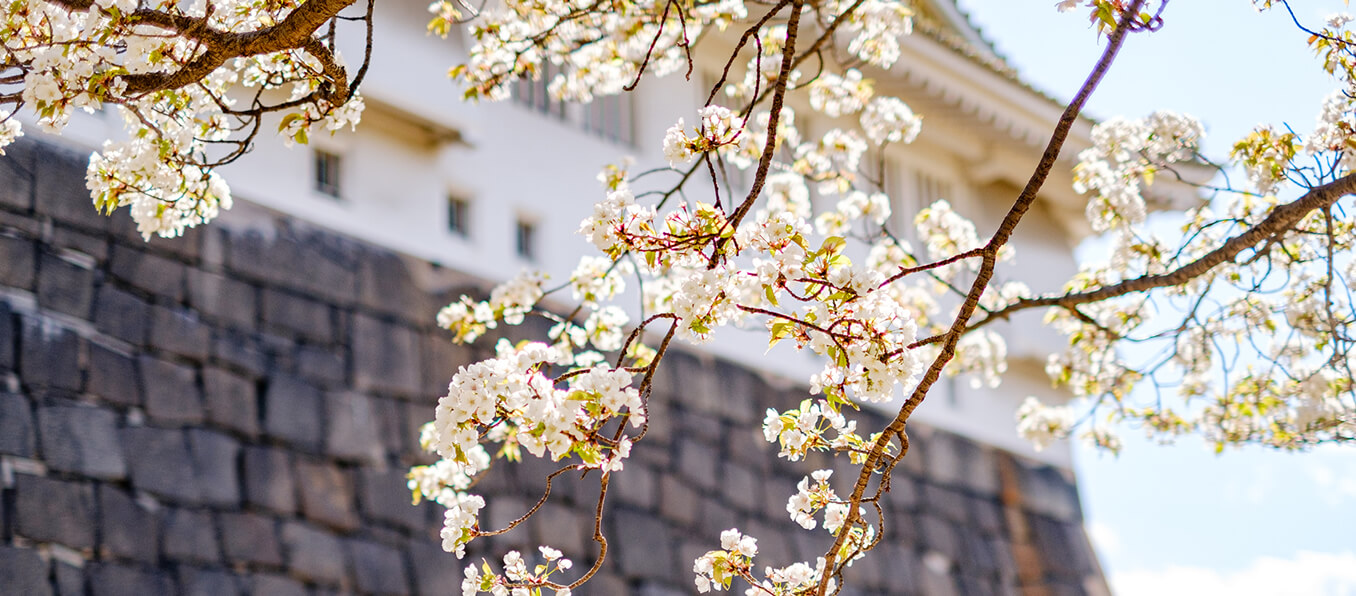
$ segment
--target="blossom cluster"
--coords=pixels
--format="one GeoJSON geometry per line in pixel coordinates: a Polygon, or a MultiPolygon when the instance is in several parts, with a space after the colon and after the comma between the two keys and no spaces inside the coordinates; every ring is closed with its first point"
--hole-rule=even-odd
{"type": "MultiPolygon", "coordinates": [[[[500,453],[511,460],[521,459],[523,449],[535,457],[549,457],[557,461],[574,455],[581,469],[595,468],[610,472],[621,469],[633,446],[630,437],[606,438],[599,434],[603,426],[618,416],[629,420],[633,428],[645,423],[644,406],[628,371],[600,366],[578,370],[560,387],[544,373],[547,365],[569,363],[570,352],[543,343],[529,342],[516,346],[501,338],[495,358],[462,367],[452,379],[448,394],[439,400],[431,430],[425,436],[427,447],[448,462],[434,465],[447,467],[454,480],[440,483],[444,489],[434,497],[448,508],[443,533],[444,549],[462,554],[464,545],[476,536],[477,515],[484,502],[480,497],[462,492],[470,483],[457,483],[458,475],[473,475],[487,467],[482,440],[501,443],[500,453]]],[[[411,472],[412,486],[426,473],[411,472]]],[[[415,488],[428,495],[422,484],[415,488]]]]}
{"type": "MultiPolygon", "coordinates": [[[[23,0],[6,4],[0,26],[6,59],[3,66],[23,81],[18,106],[31,111],[41,129],[59,134],[77,109],[92,112],[108,104],[117,106],[129,133],[126,140],[106,142],[91,158],[86,181],[96,208],[107,213],[126,206],[141,235],[178,236],[186,229],[209,221],[233,203],[227,185],[212,168],[243,153],[263,112],[284,112],[280,130],[285,138],[304,143],[313,127],[332,132],[356,123],[363,108],[362,98],[349,92],[341,57],[319,44],[232,58],[189,84],[143,88],[132,85],[159,80],[191,67],[207,49],[201,37],[177,33],[186,27],[210,28],[220,35],[254,32],[281,21],[299,5],[294,1],[222,0],[210,3],[140,3],[134,0],[102,0],[86,4],[23,0]],[[258,100],[264,92],[290,94],[290,99],[273,108],[258,100]],[[237,106],[241,96],[254,96],[251,106],[237,106]]],[[[0,112],[0,151],[22,133],[19,122],[8,112],[0,112]]]]}
{"type": "Polygon", "coordinates": [[[571,596],[572,592],[569,587],[550,580],[551,575],[570,570],[574,564],[558,550],[542,545],[539,551],[545,563],[536,565],[529,571],[526,561],[518,551],[510,551],[503,556],[503,574],[495,573],[487,561],[479,568],[472,564],[466,568],[461,586],[463,596],[472,596],[483,592],[499,596],[539,596],[543,588],[551,589],[555,596],[571,596]]]}
{"type": "Polygon", "coordinates": [[[1095,231],[1101,232],[1115,228],[1143,223],[1148,213],[1140,184],[1151,184],[1157,172],[1194,156],[1204,132],[1202,124],[1191,116],[1160,110],[1140,120],[1113,118],[1095,126],[1092,132],[1093,146],[1081,152],[1075,171],[1074,190],[1091,195],[1087,210],[1088,218],[1095,231]]]}

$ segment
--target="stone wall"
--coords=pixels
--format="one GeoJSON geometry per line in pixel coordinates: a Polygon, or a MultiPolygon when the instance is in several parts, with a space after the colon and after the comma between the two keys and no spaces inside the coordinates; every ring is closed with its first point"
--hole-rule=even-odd
{"type": "MultiPolygon", "coordinates": [[[[441,594],[457,593],[464,562],[440,550],[437,538],[442,513],[433,505],[411,506],[402,476],[409,465],[429,460],[417,451],[416,435],[456,367],[484,354],[451,344],[430,322],[453,289],[455,274],[286,219],[235,214],[179,240],[143,242],[124,216],[96,216],[83,185],[84,157],[25,141],[0,159],[0,593],[9,594],[441,594]]],[[[691,592],[691,561],[717,544],[719,531],[736,526],[759,538],[760,565],[811,559],[827,546],[828,533],[802,531],[789,520],[784,505],[799,478],[825,461],[779,461],[756,429],[766,407],[799,402],[805,389],[768,381],[728,363],[679,352],[666,362],[652,398],[651,431],[614,482],[603,527],[613,546],[603,572],[580,594],[679,594],[691,592]]],[[[1067,474],[949,434],[911,428],[914,450],[896,475],[887,503],[887,543],[849,570],[849,594],[1074,594],[1106,590],[1083,532],[1076,489],[1067,474]]],[[[562,549],[583,569],[595,554],[590,536],[597,478],[566,476],[535,521],[512,535],[475,542],[473,558],[547,542],[562,549]]],[[[478,488],[490,496],[485,520],[499,527],[534,503],[549,465],[498,465],[478,488]]],[[[862,428],[879,427],[879,416],[861,415],[862,428]]]]}

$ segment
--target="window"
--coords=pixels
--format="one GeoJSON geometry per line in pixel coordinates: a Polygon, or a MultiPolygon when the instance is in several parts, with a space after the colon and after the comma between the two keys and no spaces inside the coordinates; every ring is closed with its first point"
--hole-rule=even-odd
{"type": "Polygon", "coordinates": [[[945,177],[935,175],[914,167],[907,167],[895,162],[886,162],[886,189],[892,200],[892,219],[889,230],[901,239],[916,240],[917,236],[914,220],[919,211],[929,206],[938,200],[945,199],[955,204],[957,200],[955,185],[945,177]]]}
{"type": "Polygon", "coordinates": [[[337,198],[340,196],[340,157],[336,154],[321,150],[314,150],[314,189],[326,195],[337,198]]]}
{"type": "Polygon", "coordinates": [[[585,130],[610,141],[626,145],[632,145],[633,113],[633,95],[627,91],[620,95],[595,97],[591,103],[583,105],[585,130]]]}
{"type": "Polygon", "coordinates": [[[574,125],[589,133],[615,143],[629,145],[633,143],[634,120],[634,96],[629,92],[608,96],[596,96],[592,102],[585,104],[569,104],[551,97],[549,90],[552,79],[562,71],[559,66],[548,63],[542,65],[540,78],[523,77],[514,82],[513,102],[537,112],[574,125]]]}
{"type": "Polygon", "coordinates": [[[448,198],[448,229],[454,234],[464,237],[468,237],[470,225],[469,216],[469,201],[463,198],[453,196],[448,198]]]}
{"type": "Polygon", "coordinates": [[[534,223],[520,218],[516,224],[516,232],[515,236],[516,244],[516,251],[519,256],[532,261],[536,256],[536,249],[535,245],[536,241],[536,227],[534,223]]]}
{"type": "Polygon", "coordinates": [[[564,102],[551,98],[548,89],[551,81],[560,70],[559,67],[548,62],[542,65],[541,76],[535,80],[526,76],[517,80],[514,85],[513,94],[513,100],[517,103],[545,115],[552,116],[563,120],[566,116],[566,106],[564,102]]]}

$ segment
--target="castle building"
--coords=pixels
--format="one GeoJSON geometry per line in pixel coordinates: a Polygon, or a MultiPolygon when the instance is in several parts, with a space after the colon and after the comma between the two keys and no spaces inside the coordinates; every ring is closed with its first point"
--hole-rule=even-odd
{"type": "MultiPolygon", "coordinates": [[[[564,279],[591,246],[574,232],[602,194],[593,174],[627,154],[641,166],[664,164],[659,140],[678,117],[691,118],[705,94],[680,76],[645,80],[634,93],[576,106],[549,99],[542,84],[523,82],[510,102],[468,105],[444,72],[466,55],[467,39],[425,36],[427,14],[420,3],[378,3],[373,62],[362,90],[367,107],[359,129],[290,148],[268,139],[224,172],[236,198],[236,209],[180,239],[143,242],[124,215],[96,215],[83,184],[86,156],[118,124],[97,115],[75,123],[62,139],[27,136],[0,159],[0,438],[0,592],[26,594],[441,594],[457,592],[465,564],[437,546],[442,514],[434,504],[410,505],[403,471],[429,459],[418,451],[417,434],[457,367],[487,356],[487,344],[454,347],[432,321],[441,304],[530,267],[564,279]]],[[[1106,586],[1084,532],[1067,443],[1036,452],[1015,432],[1014,411],[1026,395],[1050,395],[1044,359],[1063,342],[1034,315],[1003,324],[1010,369],[997,389],[972,389],[965,376],[940,383],[909,425],[913,449],[894,478],[882,547],[849,569],[847,592],[865,594],[1102,594],[1106,586]]],[[[692,591],[691,560],[717,545],[720,530],[736,526],[760,539],[760,566],[811,560],[830,536],[800,530],[784,511],[797,479],[828,461],[779,461],[757,428],[765,409],[803,400],[810,357],[786,351],[765,355],[766,341],[736,333],[666,358],[652,398],[651,430],[613,486],[603,527],[612,540],[610,560],[581,594],[678,594],[692,591]]],[[[984,232],[993,228],[1032,171],[1062,106],[1020,80],[950,0],[918,1],[915,33],[903,40],[903,56],[890,70],[871,72],[879,93],[899,96],[926,119],[919,138],[885,156],[886,175],[900,226],[931,201],[946,198],[984,232]]],[[[1087,233],[1082,199],[1070,190],[1072,155],[1087,144],[1091,123],[1081,120],[1042,196],[1013,239],[1017,260],[998,275],[1024,281],[1036,292],[1055,290],[1075,272],[1072,249],[1087,233]]],[[[472,560],[549,543],[585,567],[593,555],[590,479],[565,479],[530,527],[472,544],[472,560]]],[[[532,462],[495,467],[483,483],[489,525],[502,526],[535,502],[548,466],[532,462]]],[[[892,412],[865,411],[859,429],[879,428],[892,412]]]]}

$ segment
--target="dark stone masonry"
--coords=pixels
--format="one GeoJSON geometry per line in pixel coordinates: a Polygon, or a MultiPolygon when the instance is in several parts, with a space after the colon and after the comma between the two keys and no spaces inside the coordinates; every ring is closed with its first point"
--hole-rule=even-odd
{"type": "MultiPolygon", "coordinates": [[[[457,594],[466,564],[543,543],[562,548],[581,571],[591,563],[596,476],[566,475],[538,516],[513,534],[475,542],[467,561],[440,551],[441,510],[435,505],[412,506],[402,476],[410,465],[431,461],[417,448],[417,435],[456,368],[488,354],[483,347],[454,346],[432,323],[437,307],[476,283],[447,270],[246,206],[181,239],[142,241],[125,215],[96,216],[83,185],[85,157],[27,140],[0,160],[0,595],[200,595],[457,594]]],[[[826,531],[805,532],[791,522],[784,506],[801,476],[826,465],[847,473],[845,462],[778,460],[757,429],[763,410],[800,401],[804,390],[710,358],[679,351],[662,368],[651,401],[652,429],[612,485],[603,526],[612,546],[602,572],[576,594],[682,594],[692,592],[692,560],[718,544],[719,531],[735,526],[759,538],[759,567],[812,559],[829,544],[826,531]]],[[[846,594],[1098,594],[1106,590],[1083,530],[1077,492],[1067,473],[952,435],[913,425],[913,451],[898,471],[886,502],[886,542],[848,571],[846,594]]],[[[533,460],[520,465],[498,464],[477,488],[489,496],[482,520],[499,527],[534,504],[550,464],[533,460]]],[[[881,425],[879,416],[862,414],[863,429],[881,425]]]]}

